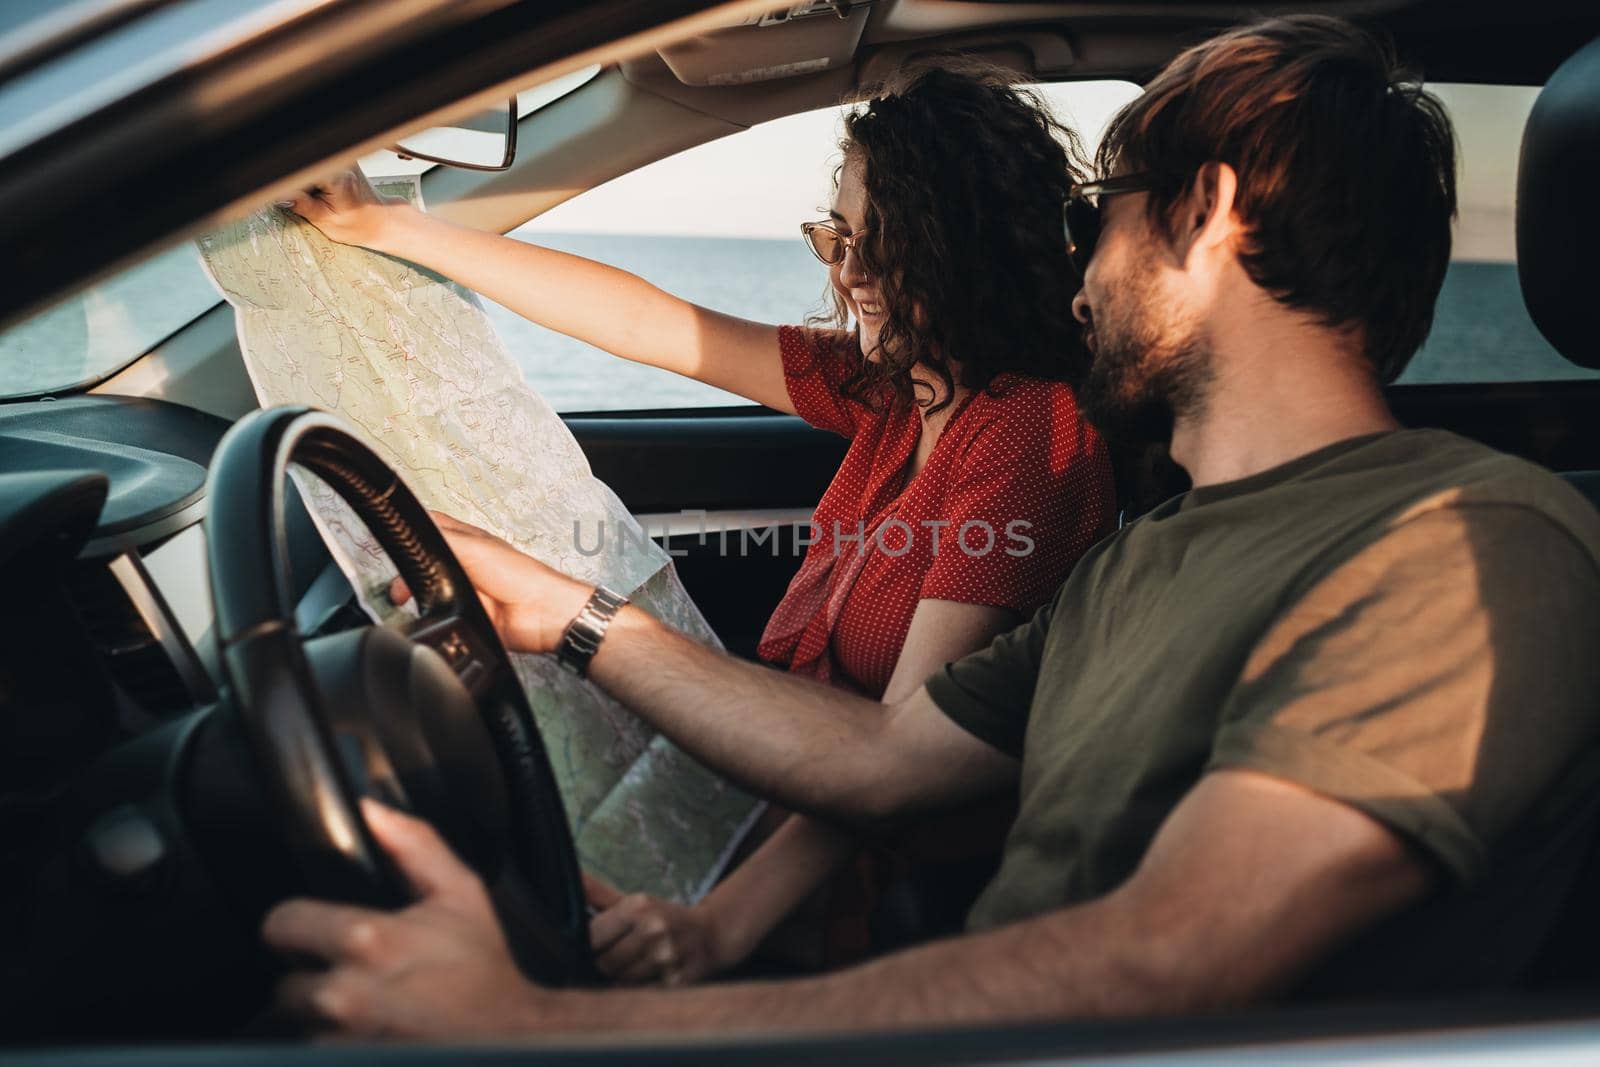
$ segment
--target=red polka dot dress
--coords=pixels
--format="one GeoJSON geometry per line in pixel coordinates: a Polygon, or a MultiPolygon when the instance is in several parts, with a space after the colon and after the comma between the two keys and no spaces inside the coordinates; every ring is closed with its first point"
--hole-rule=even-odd
{"type": "Polygon", "coordinates": [[[1026,616],[1050,598],[1079,556],[1114,524],[1114,490],[1107,449],[1079,413],[1072,391],[1063,384],[1007,374],[960,402],[922,470],[907,485],[905,477],[920,437],[920,417],[914,410],[873,412],[867,404],[844,397],[839,388],[857,354],[853,333],[784,326],[778,336],[788,392],[802,419],[851,439],[844,461],[815,511],[807,556],[766,628],[759,650],[762,658],[797,672],[881,698],[893,673],[919,600],[928,598],[1004,607],[1026,616]]]}

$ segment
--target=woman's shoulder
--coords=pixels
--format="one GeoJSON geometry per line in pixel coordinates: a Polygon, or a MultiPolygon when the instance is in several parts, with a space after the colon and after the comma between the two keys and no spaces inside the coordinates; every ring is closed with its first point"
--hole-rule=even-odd
{"type": "Polygon", "coordinates": [[[791,383],[809,380],[822,384],[836,394],[842,383],[859,369],[861,361],[855,336],[847,330],[807,325],[783,325],[778,332],[780,351],[785,374],[791,383]]]}
{"type": "Polygon", "coordinates": [[[854,335],[847,330],[822,326],[792,324],[778,326],[780,346],[808,356],[829,359],[848,359],[854,352],[854,335]]]}
{"type": "Polygon", "coordinates": [[[1064,433],[1077,434],[1087,427],[1080,410],[1074,390],[1065,382],[1009,373],[998,376],[972,399],[970,432],[975,436],[995,436],[997,431],[1004,431],[1004,436],[1034,440],[1046,440],[1064,433]]]}
{"type": "Polygon", "coordinates": [[[868,414],[867,409],[844,388],[860,366],[859,354],[853,336],[846,331],[809,326],[783,325],[778,330],[780,356],[787,390],[798,414],[811,425],[850,437],[856,436],[868,414]]]}
{"type": "Polygon", "coordinates": [[[1007,470],[1010,476],[1044,491],[1046,487],[1078,482],[1087,474],[1098,480],[1109,479],[1109,459],[1103,440],[1081,412],[1073,389],[1065,382],[1008,374],[997,380],[989,390],[974,396],[959,447],[959,470],[978,472],[1007,470]]]}

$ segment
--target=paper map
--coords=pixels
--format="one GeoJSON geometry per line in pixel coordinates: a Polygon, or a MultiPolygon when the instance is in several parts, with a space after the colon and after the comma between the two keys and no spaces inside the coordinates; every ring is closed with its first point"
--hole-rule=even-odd
{"type": "MultiPolygon", "coordinates": [[[[437,275],[391,257],[333,242],[293,214],[272,207],[197,239],[202,265],[235,311],[240,351],[261,405],[307,404],[339,415],[397,471],[424,504],[482,527],[567,574],[623,592],[650,613],[708,645],[719,642],[679,582],[668,555],[648,538],[612,491],[593,476],[581,448],[553,409],[525,383],[474,294],[437,275]]],[[[760,803],[706,770],[593,685],[561,669],[551,657],[517,654],[512,657],[542,733],[567,810],[581,866],[619,888],[691,903],[707,891],[760,811],[760,803]]],[[[334,493],[306,472],[295,475],[333,553],[375,620],[394,615],[384,592],[395,571],[361,523],[334,493]]],[[[380,192],[422,203],[416,178],[374,181],[380,192]]]]}

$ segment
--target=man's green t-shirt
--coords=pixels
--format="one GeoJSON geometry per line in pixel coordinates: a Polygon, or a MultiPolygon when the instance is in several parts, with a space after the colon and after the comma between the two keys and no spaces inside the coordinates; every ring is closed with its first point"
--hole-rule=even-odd
{"type": "Polygon", "coordinates": [[[1107,894],[1133,872],[1162,821],[1207,770],[1236,767],[1272,774],[1352,805],[1385,823],[1442,872],[1430,897],[1348,945],[1305,982],[1310,991],[1452,990],[1516,979],[1558,912],[1585,853],[1600,798],[1600,516],[1578,493],[1543,469],[1441,431],[1403,430],[1347,440],[1245,479],[1195,490],[1157,508],[1088,552],[1054,599],[1028,623],[930,678],[927,690],[945,713],[981,740],[1021,759],[1019,811],[998,872],[970,913],[971,928],[992,927],[1107,894]]]}

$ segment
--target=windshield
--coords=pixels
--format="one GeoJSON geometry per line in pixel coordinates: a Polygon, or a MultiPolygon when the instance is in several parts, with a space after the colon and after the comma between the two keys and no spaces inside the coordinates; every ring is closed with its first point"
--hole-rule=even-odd
{"type": "Polygon", "coordinates": [[[149,349],[217,303],[221,299],[200,268],[193,246],[186,242],[167,249],[132,268],[88,288],[0,334],[0,399],[65,391],[93,385],[149,349]]]}
{"type": "MultiPolygon", "coordinates": [[[[219,294],[201,269],[192,242],[184,241],[159,251],[138,264],[84,290],[0,333],[0,400],[68,393],[92,387],[144,354],[221,302],[219,294]]],[[[584,85],[598,74],[600,67],[591,66],[517,94],[519,119],[584,85]]],[[[436,164],[401,158],[384,150],[362,158],[361,165],[369,175],[424,173],[436,164]]]]}

